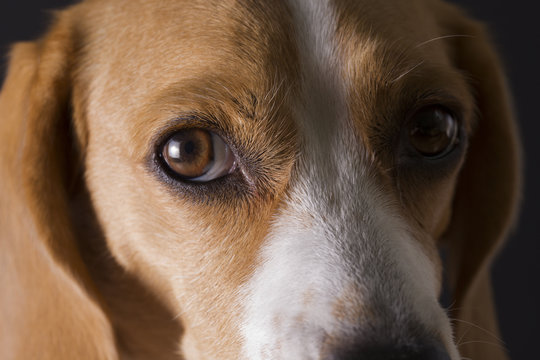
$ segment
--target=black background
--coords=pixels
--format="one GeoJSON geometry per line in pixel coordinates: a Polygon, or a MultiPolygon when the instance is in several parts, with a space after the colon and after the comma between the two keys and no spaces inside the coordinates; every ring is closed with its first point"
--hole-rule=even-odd
{"type": "MultiPolygon", "coordinates": [[[[540,252],[540,219],[538,215],[540,211],[540,165],[537,158],[540,154],[540,139],[536,139],[540,130],[540,119],[535,107],[540,103],[540,23],[538,2],[527,0],[508,1],[486,0],[452,0],[467,9],[473,16],[486,22],[492,31],[493,39],[503,58],[515,100],[515,105],[524,141],[525,165],[525,190],[520,221],[508,243],[495,264],[494,275],[496,299],[502,335],[512,359],[530,359],[539,358],[538,349],[540,330],[540,263],[538,259],[540,252]]],[[[60,8],[74,2],[65,0],[27,0],[9,1],[5,0],[0,3],[0,33],[1,75],[5,70],[6,53],[11,42],[34,39],[46,29],[50,19],[48,10],[60,8]]]]}

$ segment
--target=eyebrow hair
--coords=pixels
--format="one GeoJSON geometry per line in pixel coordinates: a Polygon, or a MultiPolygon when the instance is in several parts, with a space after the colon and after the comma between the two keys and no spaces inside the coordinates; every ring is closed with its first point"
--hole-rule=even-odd
{"type": "Polygon", "coordinates": [[[258,99],[252,91],[247,94],[247,102],[241,102],[237,97],[233,97],[232,100],[233,103],[238,106],[238,111],[247,119],[251,120],[255,120],[258,108],[259,103],[258,99]]]}

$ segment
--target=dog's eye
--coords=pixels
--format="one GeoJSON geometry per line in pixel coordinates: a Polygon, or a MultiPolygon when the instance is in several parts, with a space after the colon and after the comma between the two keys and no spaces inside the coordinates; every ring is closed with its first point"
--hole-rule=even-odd
{"type": "Polygon", "coordinates": [[[440,106],[431,106],[419,110],[410,120],[408,126],[408,135],[410,143],[416,151],[426,158],[430,158],[434,159],[443,157],[452,151],[458,143],[459,124],[456,118],[447,110],[440,106]]]}
{"type": "Polygon", "coordinates": [[[234,166],[235,160],[234,154],[229,147],[219,136],[212,132],[201,129],[186,129],[174,133],[165,143],[162,149],[161,154],[168,168],[182,179],[199,182],[205,182],[213,180],[223,176],[231,172],[234,166]]]}

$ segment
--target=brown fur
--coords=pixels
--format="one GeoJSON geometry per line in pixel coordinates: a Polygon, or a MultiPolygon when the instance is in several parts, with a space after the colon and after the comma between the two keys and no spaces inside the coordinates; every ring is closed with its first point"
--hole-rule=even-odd
{"type": "MultiPolygon", "coordinates": [[[[271,222],[285,197],[301,142],[290,116],[292,103],[300,82],[291,15],[284,4],[249,1],[203,1],[190,4],[181,1],[89,0],[59,13],[48,35],[35,43],[16,44],[12,52],[8,75],[0,96],[0,266],[1,292],[0,353],[2,357],[58,359],[87,358],[236,359],[241,343],[238,326],[241,305],[237,288],[250,278],[271,222]],[[156,176],[149,157],[159,136],[183,125],[178,119],[194,116],[194,125],[211,128],[233,138],[249,183],[230,181],[212,197],[180,190],[156,176]]],[[[462,356],[477,359],[505,359],[504,350],[472,341],[494,341],[488,331],[497,335],[489,278],[489,265],[513,221],[519,184],[519,156],[517,135],[500,65],[482,28],[453,7],[435,0],[391,3],[342,1],[338,6],[338,43],[347,70],[342,76],[353,89],[348,103],[355,130],[379,165],[376,175],[396,200],[418,239],[435,263],[439,263],[435,242],[443,241],[450,250],[449,273],[455,300],[455,338],[465,345],[459,347],[462,356]],[[394,170],[395,154],[388,151],[388,140],[401,126],[386,119],[416,107],[418,89],[433,90],[429,101],[457,103],[462,110],[471,142],[466,156],[455,168],[433,180],[394,170]],[[447,35],[459,36],[433,41],[428,40],[447,35]],[[402,99],[400,105],[386,99],[402,99]],[[401,14],[392,20],[386,14],[401,14]]],[[[346,297],[336,310],[339,317],[351,314],[346,297]]]]}

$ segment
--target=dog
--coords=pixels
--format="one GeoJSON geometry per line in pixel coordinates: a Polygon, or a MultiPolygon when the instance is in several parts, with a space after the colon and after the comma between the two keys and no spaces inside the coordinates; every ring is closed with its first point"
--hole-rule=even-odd
{"type": "Polygon", "coordinates": [[[255,1],[87,0],[56,13],[51,29],[39,41],[15,44],[0,98],[0,233],[1,299],[0,352],[3,359],[476,359],[504,360],[507,354],[499,341],[489,275],[490,263],[515,220],[520,184],[519,138],[501,65],[484,27],[454,6],[440,1],[310,0],[255,1]],[[446,277],[452,302],[445,310],[438,301],[446,277]],[[444,265],[439,250],[446,252],[444,265]]]}

